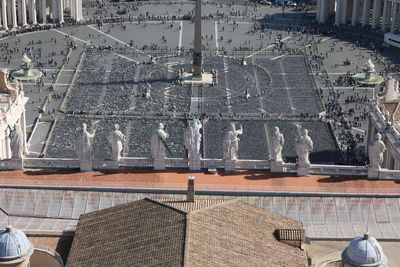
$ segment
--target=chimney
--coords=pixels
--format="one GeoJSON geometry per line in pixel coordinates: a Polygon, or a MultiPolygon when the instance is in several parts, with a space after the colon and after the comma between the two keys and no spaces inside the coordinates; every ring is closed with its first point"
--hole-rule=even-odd
{"type": "Polygon", "coordinates": [[[194,183],[195,177],[193,176],[188,176],[188,186],[187,197],[186,201],[189,202],[194,202],[195,192],[194,187],[194,183]]]}

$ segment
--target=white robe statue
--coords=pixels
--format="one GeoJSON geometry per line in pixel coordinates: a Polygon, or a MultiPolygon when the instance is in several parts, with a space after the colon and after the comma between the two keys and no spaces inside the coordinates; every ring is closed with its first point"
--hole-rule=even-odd
{"type": "Polygon", "coordinates": [[[76,144],[75,142],[75,147],[76,153],[80,161],[90,161],[92,157],[92,145],[93,139],[95,135],[95,130],[91,133],[87,130],[87,126],[84,122],[82,125],[83,130],[81,135],[77,137],[76,144]]]}
{"type": "Polygon", "coordinates": [[[23,140],[21,128],[19,122],[16,122],[13,129],[11,130],[9,135],[10,141],[11,154],[12,154],[11,158],[14,159],[22,159],[23,157],[23,140]]]}
{"type": "Polygon", "coordinates": [[[153,133],[151,137],[151,148],[150,150],[152,158],[155,159],[165,158],[166,156],[165,149],[166,151],[165,143],[166,139],[170,136],[164,130],[164,125],[161,123],[159,123],[158,129],[156,129],[153,133]]]}
{"type": "Polygon", "coordinates": [[[237,160],[237,154],[239,147],[239,143],[240,139],[237,135],[242,135],[243,131],[242,125],[241,127],[240,125],[240,129],[236,130],[235,128],[235,124],[231,122],[230,126],[230,130],[226,133],[223,145],[223,151],[224,159],[227,160],[237,160]]]}
{"type": "Polygon", "coordinates": [[[377,133],[374,140],[369,144],[368,150],[368,154],[370,163],[369,167],[378,170],[381,168],[381,164],[383,163],[383,153],[385,152],[386,148],[386,147],[383,141],[382,142],[382,137],[380,133],[377,133]]]}
{"type": "Polygon", "coordinates": [[[202,135],[199,130],[203,127],[201,123],[198,119],[194,119],[192,123],[191,122],[185,131],[184,136],[184,141],[185,147],[188,152],[188,157],[189,159],[194,158],[200,158],[200,150],[202,135]]]}
{"type": "Polygon", "coordinates": [[[282,152],[284,144],[284,137],[280,132],[278,127],[274,127],[274,131],[271,137],[271,141],[272,145],[271,151],[273,160],[273,162],[278,163],[283,163],[282,154],[282,152]]]}
{"type": "Polygon", "coordinates": [[[122,152],[125,140],[125,136],[119,129],[119,125],[117,124],[115,124],[115,130],[108,135],[107,139],[110,147],[111,153],[111,159],[114,161],[119,161],[119,160],[121,156],[121,152],[122,152]]]}
{"type": "Polygon", "coordinates": [[[306,166],[310,165],[309,156],[309,155],[313,148],[313,144],[312,140],[308,135],[308,130],[304,129],[303,133],[298,140],[297,138],[296,140],[295,147],[298,158],[298,162],[299,166],[306,166]]]}

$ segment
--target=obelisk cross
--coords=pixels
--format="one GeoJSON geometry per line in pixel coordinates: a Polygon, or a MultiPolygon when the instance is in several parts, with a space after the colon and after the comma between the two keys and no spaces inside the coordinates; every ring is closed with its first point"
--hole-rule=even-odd
{"type": "Polygon", "coordinates": [[[195,3],[195,21],[194,40],[193,61],[193,78],[197,79],[201,79],[202,77],[202,42],[201,19],[201,10],[202,0],[196,0],[195,3]]]}

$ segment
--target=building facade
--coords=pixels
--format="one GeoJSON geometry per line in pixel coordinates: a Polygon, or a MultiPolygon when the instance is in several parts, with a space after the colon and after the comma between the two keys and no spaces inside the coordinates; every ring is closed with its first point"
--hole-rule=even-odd
{"type": "Polygon", "coordinates": [[[316,19],[321,23],[327,22],[330,17],[334,19],[334,25],[350,24],[354,26],[357,25],[365,26],[369,25],[375,29],[380,29],[383,31],[388,31],[395,32],[399,29],[400,21],[399,7],[400,1],[398,0],[390,1],[392,0],[317,0],[316,19]]]}
{"type": "Polygon", "coordinates": [[[78,21],[82,19],[82,0],[0,0],[0,27],[5,29],[14,28],[18,26],[24,26],[30,24],[36,24],[38,23],[45,24],[49,22],[56,23],[64,23],[64,12],[69,12],[71,19],[78,21]]]}

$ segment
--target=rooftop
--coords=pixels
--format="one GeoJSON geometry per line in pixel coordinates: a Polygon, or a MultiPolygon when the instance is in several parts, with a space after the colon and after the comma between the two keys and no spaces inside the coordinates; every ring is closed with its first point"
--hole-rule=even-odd
{"type": "Polygon", "coordinates": [[[148,199],[144,199],[103,210],[86,214],[81,216],[74,239],[67,266],[220,266],[307,266],[307,257],[305,251],[290,245],[277,241],[274,235],[275,230],[279,228],[302,229],[301,222],[261,209],[238,200],[219,203],[201,200],[200,203],[187,203],[183,209],[191,211],[185,212],[174,207],[176,203],[169,201],[162,203],[148,199]]]}

